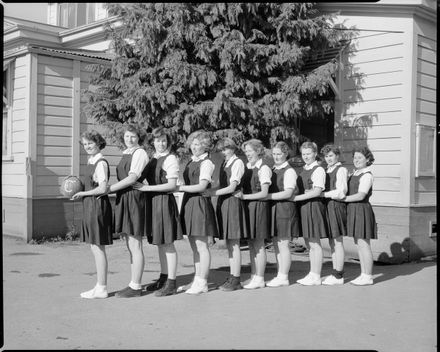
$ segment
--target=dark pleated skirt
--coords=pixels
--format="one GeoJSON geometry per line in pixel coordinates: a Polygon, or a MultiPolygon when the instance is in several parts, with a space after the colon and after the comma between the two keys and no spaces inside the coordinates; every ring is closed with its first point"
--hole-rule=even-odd
{"type": "Polygon", "coordinates": [[[300,205],[301,220],[302,236],[305,238],[326,238],[328,235],[328,228],[326,216],[326,208],[324,203],[321,198],[314,198],[307,201],[302,202],[301,207],[300,205]]]}
{"type": "Polygon", "coordinates": [[[328,200],[326,205],[326,209],[327,221],[329,229],[328,236],[330,238],[335,238],[341,236],[346,236],[347,216],[347,212],[346,203],[334,200],[328,200]]]}
{"type": "Polygon", "coordinates": [[[247,232],[247,239],[270,239],[270,224],[271,210],[269,202],[265,201],[244,201],[245,208],[246,222],[248,231],[247,232]]]}
{"type": "Polygon", "coordinates": [[[173,194],[163,194],[151,193],[147,198],[147,202],[146,209],[152,213],[145,215],[151,217],[151,226],[149,226],[150,230],[147,234],[148,242],[155,245],[170,244],[177,240],[179,240],[183,238],[182,230],[180,222],[178,208],[176,200],[173,194]]]}
{"type": "Polygon", "coordinates": [[[347,236],[358,238],[367,239],[377,239],[377,226],[374,213],[371,204],[367,202],[360,202],[356,203],[347,203],[347,236]]]}
{"type": "Polygon", "coordinates": [[[247,237],[247,233],[246,222],[243,203],[241,199],[233,196],[219,196],[218,198],[216,210],[217,220],[220,239],[241,239],[247,237]]]}
{"type": "Polygon", "coordinates": [[[114,216],[115,229],[115,233],[119,233],[137,236],[142,236],[145,234],[147,226],[146,222],[151,220],[146,217],[145,209],[146,198],[143,192],[132,189],[124,192],[117,193],[114,216]]]}
{"type": "Polygon", "coordinates": [[[112,235],[113,231],[112,216],[112,208],[108,196],[104,196],[98,200],[95,196],[88,196],[83,198],[83,217],[80,235],[80,240],[87,243],[98,245],[108,245],[113,243],[112,235]]]}
{"type": "Polygon", "coordinates": [[[300,236],[300,228],[299,216],[297,211],[297,207],[296,203],[287,201],[274,201],[271,205],[271,237],[277,237],[280,239],[292,239],[300,236]]]}
{"type": "Polygon", "coordinates": [[[218,237],[218,233],[215,212],[210,197],[206,197],[198,195],[190,196],[186,193],[182,202],[182,208],[180,218],[183,234],[190,236],[211,236],[218,237]]]}

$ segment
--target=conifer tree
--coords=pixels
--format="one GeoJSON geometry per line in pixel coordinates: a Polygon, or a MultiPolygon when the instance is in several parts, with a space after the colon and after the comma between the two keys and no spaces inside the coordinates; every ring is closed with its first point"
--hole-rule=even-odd
{"type": "Polygon", "coordinates": [[[258,138],[267,144],[276,140],[298,141],[298,120],[329,112],[333,107],[333,100],[329,99],[330,81],[340,65],[338,60],[332,60],[318,67],[308,68],[307,63],[328,48],[336,48],[348,40],[351,32],[342,30],[342,25],[334,24],[334,14],[321,14],[316,4],[310,3],[112,3],[108,5],[109,14],[118,16],[123,25],[117,28],[108,27],[115,56],[109,66],[95,65],[94,70],[96,74],[91,82],[95,88],[87,91],[86,113],[99,123],[107,127],[111,136],[123,123],[134,122],[144,126],[148,131],[160,125],[167,127],[176,137],[181,148],[189,133],[199,129],[212,130],[214,139],[224,136],[232,137],[239,143],[249,138],[258,138]]]}

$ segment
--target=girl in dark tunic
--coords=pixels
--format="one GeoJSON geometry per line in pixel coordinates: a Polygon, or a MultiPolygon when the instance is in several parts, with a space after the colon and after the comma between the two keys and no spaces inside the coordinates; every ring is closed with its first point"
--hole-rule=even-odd
{"type": "Polygon", "coordinates": [[[374,157],[368,147],[358,147],[353,150],[353,162],[355,169],[354,173],[349,177],[348,184],[348,191],[347,196],[343,199],[347,203],[347,236],[353,237],[358,249],[361,271],[361,275],[349,283],[356,285],[369,285],[373,284],[372,272],[373,268],[373,257],[369,240],[377,238],[377,226],[373,210],[369,200],[372,194],[373,181],[373,177],[370,166],[374,161],[374,157]]]}
{"type": "Polygon", "coordinates": [[[342,166],[339,160],[340,154],[340,150],[336,145],[328,144],[321,149],[321,153],[324,157],[327,164],[326,175],[326,187],[323,193],[326,205],[326,213],[329,230],[328,236],[332,259],[333,269],[333,273],[325,278],[322,283],[325,285],[336,285],[344,283],[343,273],[344,263],[344,255],[343,238],[346,234],[346,226],[347,222],[346,205],[342,200],[345,196],[347,192],[347,182],[348,172],[346,168],[342,166]]]}
{"type": "Polygon", "coordinates": [[[104,298],[108,297],[107,286],[108,261],[105,250],[105,246],[113,243],[112,236],[112,208],[108,196],[96,197],[105,194],[105,192],[110,175],[109,164],[100,151],[105,148],[106,142],[102,136],[94,130],[85,132],[81,136],[82,140],[82,144],[89,157],[84,179],[85,191],[79,192],[72,196],[72,200],[82,198],[83,206],[83,217],[80,236],[81,241],[90,243],[92,252],[94,256],[97,273],[97,284],[93,289],[81,293],[80,296],[87,299],[104,298]]]}
{"type": "Polygon", "coordinates": [[[325,179],[326,177],[324,168],[318,164],[316,160],[317,152],[317,145],[313,142],[304,142],[300,148],[302,158],[305,163],[302,171],[298,177],[298,181],[299,195],[294,197],[294,201],[300,201],[300,207],[302,234],[306,245],[309,250],[310,266],[310,272],[303,278],[296,281],[302,285],[321,285],[321,273],[323,258],[323,254],[320,239],[327,237],[327,227],[326,212],[323,198],[320,196],[325,187],[325,179]]]}
{"type": "Polygon", "coordinates": [[[294,202],[292,197],[297,188],[297,175],[294,169],[288,163],[289,150],[288,145],[284,142],[277,142],[272,149],[272,154],[274,161],[274,165],[272,171],[272,178],[267,199],[271,201],[271,235],[276,257],[278,271],[277,276],[265,284],[269,287],[289,286],[289,274],[291,263],[291,259],[289,243],[293,238],[299,237],[299,216],[297,212],[297,206],[294,202]]]}
{"type": "Polygon", "coordinates": [[[142,244],[142,238],[147,227],[147,221],[152,221],[145,216],[145,206],[146,201],[144,193],[131,187],[137,182],[142,182],[145,178],[145,168],[149,159],[145,150],[140,146],[145,136],[136,125],[128,125],[124,128],[123,139],[126,148],[123,152],[123,155],[116,169],[118,182],[112,185],[108,186],[108,193],[116,192],[115,211],[114,215],[115,227],[115,232],[124,236],[130,256],[131,270],[131,280],[126,288],[116,292],[115,297],[127,298],[141,296],[141,283],[144,266],[144,256],[142,244]]]}
{"type": "Polygon", "coordinates": [[[190,285],[178,288],[184,289],[187,294],[196,294],[203,293],[208,291],[207,281],[209,273],[211,258],[209,247],[213,242],[213,237],[217,237],[217,228],[215,214],[210,197],[203,195],[203,192],[211,185],[213,172],[215,167],[213,162],[209,159],[209,155],[208,151],[211,146],[211,139],[209,133],[202,131],[196,131],[189,135],[187,143],[190,147],[192,154],[191,160],[186,166],[183,174],[185,185],[179,186],[179,191],[185,192],[182,202],[180,218],[183,232],[188,237],[193,253],[195,272],[194,280],[190,285]]]}
{"type": "Polygon", "coordinates": [[[226,281],[218,287],[222,291],[233,291],[242,288],[240,281],[241,265],[240,239],[246,238],[246,227],[244,210],[242,200],[233,196],[234,192],[241,189],[241,182],[245,169],[243,161],[237,157],[236,152],[238,148],[232,139],[227,137],[220,140],[217,145],[217,149],[221,151],[225,158],[221,166],[219,174],[219,187],[215,189],[208,189],[205,193],[211,196],[218,196],[216,211],[218,227],[219,227],[219,238],[225,240],[227,245],[230,267],[230,274],[226,281]]]}
{"type": "Polygon", "coordinates": [[[255,289],[265,287],[264,276],[267,258],[266,255],[265,240],[270,240],[270,208],[269,201],[265,200],[268,194],[271,182],[272,172],[269,166],[263,161],[264,147],[261,141],[256,139],[252,139],[243,143],[242,147],[248,160],[243,178],[243,190],[234,195],[244,200],[245,212],[248,232],[247,235],[251,265],[251,278],[249,282],[243,286],[246,289],[255,289]]]}
{"type": "Polygon", "coordinates": [[[177,181],[179,176],[179,164],[176,156],[170,152],[171,146],[171,137],[162,126],[152,131],[153,141],[155,153],[147,166],[146,176],[148,184],[137,183],[132,187],[147,193],[149,198],[149,205],[147,210],[147,214],[151,219],[151,229],[147,230],[147,234],[148,242],[158,246],[158,250],[161,269],[161,273],[159,279],[146,287],[146,291],[156,291],[155,296],[168,296],[176,293],[177,253],[174,244],[174,240],[179,240],[183,238],[179,217],[177,202],[172,192],[176,190],[177,181]]]}

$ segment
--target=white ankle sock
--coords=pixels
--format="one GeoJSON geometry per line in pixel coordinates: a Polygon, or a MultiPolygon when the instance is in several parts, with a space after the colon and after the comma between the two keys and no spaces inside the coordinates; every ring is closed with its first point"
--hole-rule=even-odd
{"type": "Polygon", "coordinates": [[[316,273],[312,272],[310,272],[309,275],[314,279],[319,279],[320,277],[320,275],[316,273]]]}
{"type": "Polygon", "coordinates": [[[260,283],[260,282],[264,282],[264,277],[262,276],[255,275],[252,280],[255,282],[260,283]]]}
{"type": "Polygon", "coordinates": [[[278,278],[282,280],[286,280],[288,279],[288,275],[286,274],[285,274],[278,272],[277,275],[278,278]]]}
{"type": "Polygon", "coordinates": [[[141,284],[135,283],[133,281],[129,281],[131,282],[127,285],[134,290],[140,290],[142,288],[141,284]]]}
{"type": "Polygon", "coordinates": [[[96,290],[96,291],[100,292],[105,291],[107,290],[107,286],[105,285],[96,284],[95,288],[96,290]]]}

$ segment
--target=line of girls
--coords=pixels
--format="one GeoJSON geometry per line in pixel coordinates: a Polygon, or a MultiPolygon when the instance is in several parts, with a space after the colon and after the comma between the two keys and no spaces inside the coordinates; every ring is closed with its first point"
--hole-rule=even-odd
{"type": "Polygon", "coordinates": [[[246,167],[236,153],[238,148],[232,139],[222,138],[216,146],[224,156],[219,175],[219,187],[212,188],[212,177],[215,166],[210,158],[211,140],[209,133],[202,131],[193,132],[186,141],[193,155],[183,171],[184,185],[178,185],[179,169],[178,159],[171,151],[171,138],[164,128],[158,128],[152,131],[155,152],[151,160],[142,146],[145,135],[135,125],[126,125],[121,138],[126,148],[116,169],[118,182],[109,185],[109,166],[101,151],[106,145],[104,138],[94,130],[81,134],[82,144],[89,157],[85,178],[85,190],[74,195],[71,200],[83,198],[84,212],[80,237],[82,241],[90,243],[97,271],[97,283],[91,290],[81,293],[81,298],[108,298],[107,285],[108,263],[105,250],[105,245],[111,245],[113,232],[120,234],[125,238],[130,259],[131,277],[127,287],[116,292],[115,297],[139,297],[142,290],[141,282],[145,262],[141,238],[146,235],[148,242],[157,245],[161,269],[160,277],[146,287],[146,291],[155,291],[156,296],[167,296],[183,291],[189,294],[200,294],[208,291],[207,283],[211,261],[210,247],[216,237],[226,241],[230,265],[230,275],[219,288],[224,291],[270,287],[288,286],[291,261],[289,243],[294,237],[303,236],[309,250],[310,270],[307,276],[296,281],[303,285],[321,285],[322,251],[320,239],[328,237],[332,252],[333,272],[322,283],[332,285],[343,283],[344,250],[341,236],[353,236],[358,247],[362,274],[350,283],[357,285],[373,284],[372,273],[373,261],[369,239],[376,238],[374,213],[369,202],[373,180],[369,166],[375,160],[367,147],[353,150],[353,161],[356,171],[347,179],[347,171],[338,161],[341,152],[335,146],[327,145],[322,150],[328,166],[326,171],[316,162],[317,148],[315,143],[305,142],[300,149],[305,165],[299,176],[288,162],[289,150],[286,143],[278,141],[272,149],[274,165],[271,169],[263,159],[264,147],[261,141],[252,139],[243,143],[242,148],[248,161],[246,167]],[[174,242],[183,238],[184,233],[188,238],[193,254],[195,276],[190,284],[176,287],[177,255],[174,242]],[[266,283],[264,277],[266,262],[266,244],[270,240],[274,245],[278,275],[266,283]],[[242,285],[240,240],[248,240],[251,265],[251,278],[242,285]],[[174,195],[176,191],[184,192],[180,214],[174,195]],[[116,192],[115,208],[113,214],[108,194],[116,192]],[[216,210],[212,206],[211,196],[218,196],[216,210]]]}

